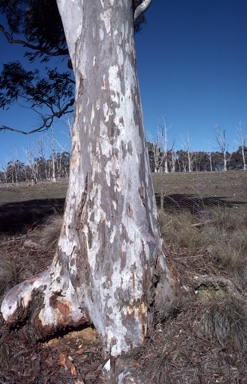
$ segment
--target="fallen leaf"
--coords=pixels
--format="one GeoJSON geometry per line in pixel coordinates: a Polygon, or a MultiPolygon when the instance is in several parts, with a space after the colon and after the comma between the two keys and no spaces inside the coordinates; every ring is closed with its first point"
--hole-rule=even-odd
{"type": "Polygon", "coordinates": [[[71,363],[70,371],[73,376],[77,376],[77,373],[76,368],[73,363],[69,362],[71,363]]]}
{"type": "Polygon", "coordinates": [[[73,359],[70,355],[69,357],[66,352],[62,352],[61,354],[60,352],[58,363],[59,366],[63,366],[65,370],[66,371],[70,371],[73,376],[77,376],[77,373],[76,368],[72,361],[73,361],[73,359]]]}
{"type": "Polygon", "coordinates": [[[84,354],[85,350],[86,349],[81,348],[79,349],[75,352],[75,354],[80,355],[84,354]]]}
{"type": "Polygon", "coordinates": [[[58,363],[59,366],[65,366],[66,364],[67,357],[67,353],[66,352],[62,352],[61,354],[60,352],[58,363]]]}

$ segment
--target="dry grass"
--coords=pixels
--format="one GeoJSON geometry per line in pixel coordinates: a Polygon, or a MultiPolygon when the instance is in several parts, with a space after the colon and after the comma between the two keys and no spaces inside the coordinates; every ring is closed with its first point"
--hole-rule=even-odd
{"type": "MultiPolygon", "coordinates": [[[[24,279],[29,277],[38,272],[36,267],[37,263],[30,262],[33,258],[33,250],[25,246],[25,242],[21,244],[20,255],[16,259],[8,246],[5,251],[0,251],[0,297],[1,297],[14,286],[24,279]]],[[[53,216],[49,217],[43,225],[38,227],[32,232],[31,236],[33,240],[32,245],[38,244],[42,246],[35,251],[40,252],[43,256],[46,251],[52,252],[55,250],[58,240],[62,224],[63,216],[55,213],[53,216]]],[[[6,245],[11,247],[12,240],[6,239],[6,245]]],[[[39,265],[42,261],[42,256],[40,257],[39,265]]]]}
{"type": "Polygon", "coordinates": [[[35,240],[40,243],[43,247],[44,248],[49,251],[54,251],[57,245],[63,221],[63,216],[59,214],[54,214],[47,219],[44,224],[35,231],[34,236],[35,240]]]}
{"type": "Polygon", "coordinates": [[[194,255],[192,254],[201,253],[208,245],[208,239],[204,232],[200,228],[198,229],[196,225],[196,220],[194,216],[189,211],[185,210],[181,210],[177,212],[171,212],[159,211],[159,220],[160,224],[161,232],[165,240],[169,245],[172,251],[177,253],[181,252],[181,249],[186,249],[187,254],[194,255]]]}
{"type": "Polygon", "coordinates": [[[215,260],[215,266],[219,263],[222,265],[228,275],[235,278],[243,284],[247,283],[247,239],[246,235],[247,225],[247,216],[231,208],[218,207],[216,208],[206,208],[201,212],[196,215],[194,215],[187,210],[180,210],[171,212],[159,211],[159,220],[162,234],[169,245],[171,250],[176,253],[186,252],[187,255],[194,256],[204,254],[206,259],[215,260]]]}
{"type": "MultiPolygon", "coordinates": [[[[210,271],[219,278],[222,274],[233,286],[240,287],[244,292],[247,281],[247,239],[246,235],[247,223],[247,214],[231,207],[203,207],[202,211],[192,214],[188,209],[182,209],[170,211],[159,211],[159,219],[161,231],[172,252],[176,255],[181,255],[182,263],[186,262],[189,269],[199,264],[199,258],[203,259],[206,267],[205,272],[210,275],[210,271]]],[[[209,280],[202,288],[204,293],[197,296],[203,307],[200,324],[206,337],[211,339],[213,343],[217,342],[223,350],[245,353],[247,349],[247,308],[245,300],[235,297],[231,289],[225,290],[221,289],[213,290],[209,280]]],[[[157,354],[156,361],[162,361],[157,354]]]]}
{"type": "Polygon", "coordinates": [[[7,254],[8,253],[2,252],[0,258],[0,296],[3,296],[6,292],[19,283],[19,272],[18,268],[14,259],[7,254]]]}
{"type": "Polygon", "coordinates": [[[237,231],[230,235],[227,233],[223,233],[217,238],[217,232],[214,233],[212,237],[211,245],[209,249],[209,253],[217,260],[222,264],[227,273],[238,280],[243,284],[246,284],[247,280],[247,246],[246,233],[237,231]]]}
{"type": "Polygon", "coordinates": [[[10,349],[8,345],[3,343],[1,344],[0,345],[0,366],[7,366],[9,363],[10,349]]]}
{"type": "Polygon", "coordinates": [[[235,298],[227,297],[220,300],[210,300],[205,306],[205,313],[202,319],[202,323],[205,333],[210,335],[212,338],[216,339],[224,349],[232,348],[236,351],[247,351],[247,314],[246,303],[235,298]]]}
{"type": "Polygon", "coordinates": [[[204,236],[208,238],[209,242],[207,250],[210,255],[224,267],[225,271],[229,276],[233,277],[243,284],[246,284],[247,280],[247,240],[246,236],[247,222],[247,218],[245,214],[241,214],[237,211],[233,209],[224,209],[223,208],[216,210],[209,210],[209,214],[211,218],[203,230],[204,236]]]}
{"type": "Polygon", "coordinates": [[[204,197],[208,196],[213,197],[219,197],[240,202],[246,202],[247,176],[247,172],[227,171],[229,172],[191,172],[168,174],[163,174],[157,173],[152,175],[155,192],[160,194],[161,185],[165,186],[163,190],[165,196],[178,193],[179,194],[196,194],[204,197]]]}

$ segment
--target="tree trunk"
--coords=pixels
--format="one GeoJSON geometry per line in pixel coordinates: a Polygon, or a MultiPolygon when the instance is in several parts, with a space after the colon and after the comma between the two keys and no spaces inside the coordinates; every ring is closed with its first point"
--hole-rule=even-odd
{"type": "Polygon", "coordinates": [[[101,336],[105,351],[114,356],[142,344],[148,328],[153,324],[156,304],[166,310],[171,287],[163,253],[157,222],[154,194],[149,169],[149,162],[145,144],[142,113],[136,72],[133,33],[133,12],[131,0],[83,1],[58,0],[76,80],[76,96],[69,184],[63,225],[56,253],[51,267],[46,271],[13,288],[3,300],[2,313],[8,324],[28,318],[28,330],[37,338],[41,338],[61,329],[86,323],[93,323],[101,336]]]}
{"type": "Polygon", "coordinates": [[[224,171],[227,171],[227,162],[226,153],[223,153],[224,168],[224,171]]]}
{"type": "Polygon", "coordinates": [[[241,150],[243,165],[243,170],[246,170],[246,166],[245,155],[245,145],[243,145],[245,144],[241,145],[241,150]]]}

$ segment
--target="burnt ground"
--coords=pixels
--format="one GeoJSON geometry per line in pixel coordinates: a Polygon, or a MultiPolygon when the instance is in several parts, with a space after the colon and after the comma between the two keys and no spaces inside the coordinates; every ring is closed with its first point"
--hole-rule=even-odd
{"type": "MultiPolygon", "coordinates": [[[[178,294],[178,298],[168,318],[158,325],[153,333],[149,335],[143,347],[122,358],[116,366],[116,375],[127,366],[132,379],[128,375],[122,383],[167,384],[180,384],[247,383],[247,355],[245,342],[240,338],[239,343],[229,337],[212,337],[212,333],[207,331],[204,320],[212,308],[203,301],[202,288],[211,288],[210,301],[215,301],[215,292],[231,290],[236,300],[246,302],[245,287],[228,280],[221,268],[213,258],[205,260],[206,254],[188,256],[185,249],[178,254],[173,254],[167,245],[165,251],[178,294]]],[[[56,339],[40,343],[36,343],[29,339],[21,326],[13,329],[8,328],[0,317],[0,383],[17,384],[84,384],[109,384],[115,382],[102,376],[102,368],[106,361],[102,355],[100,342],[94,329],[84,329],[72,330],[66,335],[57,335],[56,339]]],[[[49,252],[33,240],[33,232],[46,216],[62,208],[63,201],[49,200],[42,205],[35,202],[22,203],[21,208],[13,202],[11,208],[6,205],[0,207],[1,227],[0,246],[1,258],[6,258],[10,263],[10,267],[14,270],[10,284],[16,283],[46,268],[52,260],[53,252],[49,252]],[[18,216],[18,225],[15,224],[18,216]]],[[[246,325],[246,318],[239,317],[240,324],[239,333],[246,325]]],[[[227,310],[222,299],[223,311],[227,310]]],[[[232,303],[233,313],[235,310],[234,303],[232,303]]]]}

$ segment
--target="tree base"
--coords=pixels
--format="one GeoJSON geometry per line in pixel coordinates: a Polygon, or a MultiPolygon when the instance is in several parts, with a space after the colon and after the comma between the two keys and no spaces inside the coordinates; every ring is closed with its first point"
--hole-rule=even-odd
{"type": "Polygon", "coordinates": [[[77,327],[86,324],[90,324],[90,322],[77,298],[77,293],[72,286],[70,282],[61,276],[57,279],[53,265],[46,271],[32,277],[12,288],[5,297],[2,303],[1,309],[3,317],[7,324],[11,326],[19,324],[25,325],[25,328],[31,339],[40,340],[50,337],[60,331],[63,331],[69,327],[77,327]]]}

